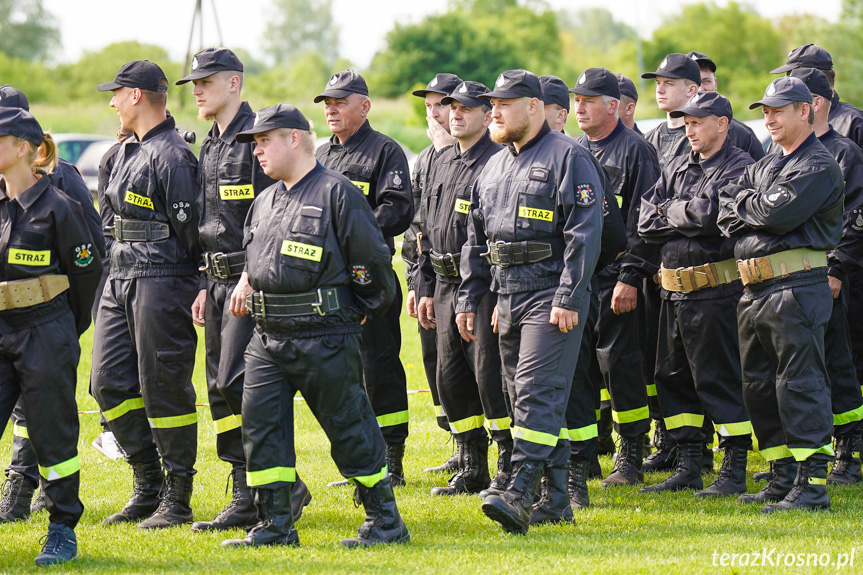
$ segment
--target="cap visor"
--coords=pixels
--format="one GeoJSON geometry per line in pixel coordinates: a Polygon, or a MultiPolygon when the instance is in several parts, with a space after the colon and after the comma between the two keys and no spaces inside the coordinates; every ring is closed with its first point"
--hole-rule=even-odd
{"type": "Polygon", "coordinates": [[[535,97],[541,100],[541,96],[531,96],[513,91],[498,90],[486,93],[477,97],[483,100],[489,100],[493,98],[504,99],[516,99],[526,97],[535,97]]]}
{"type": "Polygon", "coordinates": [[[318,103],[322,101],[326,98],[345,98],[355,93],[350,91],[344,90],[326,90],[314,98],[314,103],[318,103]]]}
{"type": "Polygon", "coordinates": [[[597,91],[577,86],[568,90],[573,94],[591,97],[606,96],[613,97],[611,98],[619,99],[619,96],[612,94],[607,94],[597,91]]]}
{"type": "Polygon", "coordinates": [[[97,90],[103,92],[108,91],[112,91],[124,87],[115,80],[113,81],[97,85],[97,90]]]}
{"type": "Polygon", "coordinates": [[[765,98],[752,104],[750,104],[749,109],[754,109],[760,106],[777,107],[782,107],[789,104],[794,101],[782,98],[765,98]]]}
{"type": "Polygon", "coordinates": [[[680,118],[686,115],[697,117],[706,117],[714,114],[710,112],[699,108],[684,108],[679,110],[669,112],[668,115],[673,118],[680,118]]]}
{"type": "Polygon", "coordinates": [[[441,91],[430,89],[423,89],[421,90],[416,90],[412,92],[412,95],[419,97],[425,97],[428,93],[446,95],[449,93],[445,91],[441,91]]]}
{"type": "Polygon", "coordinates": [[[787,64],[780,67],[770,71],[771,74],[777,74],[786,73],[793,70],[798,68],[799,66],[792,64],[787,64]]]}
{"type": "Polygon", "coordinates": [[[468,96],[458,95],[450,95],[441,99],[441,105],[448,105],[456,101],[469,107],[489,106],[489,102],[479,99],[475,99],[468,96]]]}
{"type": "Polygon", "coordinates": [[[279,128],[279,126],[270,125],[263,123],[250,129],[236,134],[235,138],[238,142],[245,143],[254,141],[254,135],[270,131],[279,128]]]}
{"type": "Polygon", "coordinates": [[[201,79],[215,74],[222,70],[217,70],[213,71],[209,70],[199,70],[177,81],[174,85],[181,85],[189,82],[195,80],[201,79]]]}
{"type": "Polygon", "coordinates": [[[642,74],[642,78],[646,79],[650,79],[658,77],[662,77],[676,79],[685,79],[685,77],[680,75],[675,74],[666,72],[661,72],[657,71],[657,72],[650,73],[650,72],[642,74]]]}

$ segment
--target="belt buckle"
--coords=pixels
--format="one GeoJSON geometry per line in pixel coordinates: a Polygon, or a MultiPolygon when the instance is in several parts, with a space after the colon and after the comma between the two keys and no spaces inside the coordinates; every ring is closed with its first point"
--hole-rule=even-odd
{"type": "Polygon", "coordinates": [[[220,279],[229,279],[229,267],[226,256],[223,252],[219,252],[211,254],[211,263],[216,277],[220,279]]]}
{"type": "Polygon", "coordinates": [[[452,253],[448,253],[443,255],[444,266],[447,270],[447,260],[451,264],[453,276],[451,277],[459,277],[459,270],[455,263],[455,259],[452,253]]]}
{"type": "Polygon", "coordinates": [[[323,316],[327,315],[321,310],[323,303],[323,296],[322,292],[320,288],[316,289],[317,298],[317,302],[311,303],[311,307],[317,312],[319,316],[323,316]]]}
{"type": "Polygon", "coordinates": [[[264,319],[266,318],[265,301],[265,295],[263,291],[260,292],[260,302],[261,314],[261,318],[264,319]]]}
{"type": "MultiPolygon", "coordinates": [[[[501,247],[506,246],[508,243],[502,240],[497,241],[493,242],[488,241],[489,245],[489,251],[491,255],[491,263],[498,266],[504,268],[510,267],[509,261],[504,261],[504,257],[500,251],[501,247]],[[492,247],[493,245],[496,249],[498,262],[495,264],[493,260],[494,260],[494,250],[492,247]]],[[[508,254],[506,257],[509,258],[508,254]]]]}
{"type": "Polygon", "coordinates": [[[748,270],[750,274],[750,278],[752,283],[759,283],[763,281],[761,270],[757,265],[756,258],[751,258],[746,260],[746,265],[748,270]]]}
{"type": "Polygon", "coordinates": [[[212,264],[212,258],[211,260],[212,252],[205,252],[202,254],[203,260],[203,265],[198,267],[198,271],[208,273],[212,264]]]}
{"type": "Polygon", "coordinates": [[[488,250],[485,252],[478,254],[482,257],[485,258],[489,265],[494,265],[493,259],[491,254],[492,250],[491,245],[492,247],[492,242],[487,239],[486,242],[488,250]]]}
{"type": "Polygon", "coordinates": [[[675,268],[675,276],[677,285],[679,289],[679,293],[686,294],[690,293],[693,290],[686,290],[683,285],[682,278],[682,272],[687,268],[681,267],[675,268]]]}

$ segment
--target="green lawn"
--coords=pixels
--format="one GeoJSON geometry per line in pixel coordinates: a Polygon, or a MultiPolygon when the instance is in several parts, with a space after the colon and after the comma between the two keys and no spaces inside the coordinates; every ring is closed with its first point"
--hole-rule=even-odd
{"type": "MultiPolygon", "coordinates": [[[[249,572],[375,573],[660,573],[834,573],[836,566],[808,567],[783,566],[781,554],[790,553],[837,554],[854,552],[854,564],[841,572],[863,572],[863,497],[863,486],[830,489],[834,511],[763,516],[757,507],[743,506],[733,501],[696,501],[691,493],[643,495],[635,488],[603,489],[598,480],[590,482],[591,509],[577,513],[574,524],[532,528],[527,537],[508,536],[482,514],[477,497],[433,498],[428,490],[445,482],[447,476],[422,473],[423,468],[442,461],[452,453],[446,437],[434,424],[430,394],[410,395],[411,430],[405,459],[408,486],[397,490],[398,504],[413,537],[408,545],[350,551],[339,548],[338,539],[353,535],[364,514],[353,506],[351,490],[327,488],[326,483],[340,477],[329,456],[328,442],[304,403],[297,402],[297,466],[315,497],[298,524],[302,547],[295,549],[220,549],[223,534],[194,534],[187,526],[159,532],[140,532],[133,526],[102,528],[101,520],[121,507],[131,492],[131,472],[125,463],[108,461],[89,445],[98,432],[98,414],[81,415],[82,496],[86,509],[78,528],[79,558],[68,570],[133,573],[168,572],[244,573],[249,572]],[[721,553],[760,553],[765,547],[776,566],[731,568],[719,565],[721,553]]],[[[224,485],[230,468],[217,459],[209,410],[200,407],[200,444],[193,504],[196,519],[210,519],[229,501],[224,485]]],[[[40,549],[39,538],[46,532],[47,518],[43,513],[27,522],[0,526],[0,573],[34,571],[33,559],[40,549]]],[[[425,388],[415,321],[403,314],[404,345],[402,355],[411,391],[425,388]]],[[[83,354],[79,371],[79,408],[87,411],[97,407],[86,391],[90,364],[91,332],[82,339],[83,354]]],[[[203,363],[202,332],[194,380],[200,404],[206,402],[203,363]]],[[[7,462],[11,455],[11,425],[0,440],[0,461],[7,462]]],[[[761,456],[750,454],[750,472],[767,468],[761,456]]],[[[610,457],[602,457],[603,472],[610,472],[610,457]]],[[[663,476],[649,477],[648,482],[658,481],[663,476]]]]}

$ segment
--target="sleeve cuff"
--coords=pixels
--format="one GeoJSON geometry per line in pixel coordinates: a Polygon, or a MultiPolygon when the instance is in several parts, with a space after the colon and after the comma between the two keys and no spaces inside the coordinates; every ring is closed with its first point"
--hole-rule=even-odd
{"type": "Polygon", "coordinates": [[[552,302],[552,307],[556,307],[574,311],[580,311],[584,297],[573,296],[555,295],[555,296],[552,302]]]}
{"type": "Polygon", "coordinates": [[[455,310],[456,314],[463,313],[477,313],[478,305],[472,302],[459,302],[457,305],[455,310]]]}

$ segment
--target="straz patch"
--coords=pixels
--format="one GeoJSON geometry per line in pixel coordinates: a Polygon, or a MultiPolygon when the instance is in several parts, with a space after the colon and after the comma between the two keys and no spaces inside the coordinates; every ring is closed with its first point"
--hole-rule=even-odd
{"type": "Polygon", "coordinates": [[[351,180],[351,184],[352,183],[361,190],[364,195],[368,196],[370,192],[370,183],[366,182],[362,182],[356,181],[351,180]]]}
{"type": "Polygon", "coordinates": [[[456,198],[454,207],[454,211],[458,213],[468,214],[470,209],[470,201],[468,200],[456,198]]]}
{"type": "Polygon", "coordinates": [[[178,201],[172,204],[172,213],[175,220],[181,223],[184,223],[189,220],[190,216],[190,208],[191,206],[189,202],[178,201]]]}
{"type": "Polygon", "coordinates": [[[152,200],[148,197],[136,194],[131,191],[127,191],[124,200],[127,203],[152,210],[154,210],[154,206],[152,200]]]}
{"type": "Polygon", "coordinates": [[[372,283],[372,276],[370,271],[367,266],[360,264],[356,264],[351,267],[351,278],[352,282],[361,285],[368,285],[372,283]]]}
{"type": "Polygon", "coordinates": [[[321,247],[302,243],[288,240],[284,240],[281,247],[280,253],[289,256],[317,262],[321,261],[323,251],[321,247]]]}
{"type": "Polygon", "coordinates": [[[400,170],[396,170],[388,172],[387,179],[388,183],[387,187],[397,190],[401,190],[404,189],[407,177],[404,171],[400,170]]]}
{"type": "Polygon", "coordinates": [[[79,267],[86,267],[93,261],[93,253],[92,244],[86,243],[74,247],[74,264],[79,267]]]}
{"type": "Polygon", "coordinates": [[[518,216],[522,218],[535,219],[551,222],[553,218],[553,212],[550,210],[546,210],[521,206],[520,205],[518,212],[518,216]]]}
{"type": "Polygon", "coordinates": [[[764,201],[771,207],[777,207],[785,203],[791,199],[791,193],[781,186],[774,190],[770,190],[764,194],[764,201]]]}
{"type": "Polygon", "coordinates": [[[219,195],[222,200],[237,200],[254,199],[254,187],[249,183],[248,185],[219,185],[219,195]]]}
{"type": "Polygon", "coordinates": [[[8,263],[12,264],[32,266],[46,266],[51,264],[51,254],[50,250],[39,251],[11,248],[8,251],[8,263]]]}
{"type": "Polygon", "coordinates": [[[580,207],[586,208],[592,206],[596,201],[596,196],[593,187],[589,184],[579,184],[575,190],[575,204],[580,207]]]}

